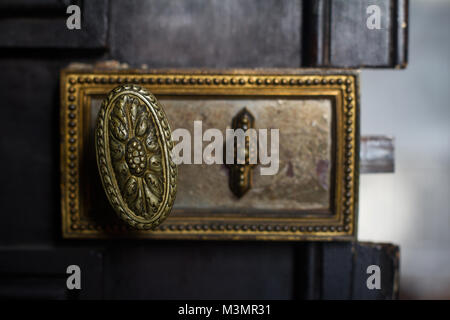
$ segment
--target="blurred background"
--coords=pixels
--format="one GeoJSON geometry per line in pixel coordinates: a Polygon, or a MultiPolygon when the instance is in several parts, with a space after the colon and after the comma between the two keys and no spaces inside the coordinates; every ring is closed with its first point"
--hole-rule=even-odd
{"type": "Polygon", "coordinates": [[[450,127],[450,1],[444,0],[410,0],[409,65],[405,70],[362,70],[361,75],[361,134],[385,134],[395,137],[395,174],[361,174],[360,184],[359,240],[366,241],[391,242],[400,245],[401,254],[400,271],[400,298],[429,299],[435,298],[450,299],[450,149],[449,145],[450,127]]]}

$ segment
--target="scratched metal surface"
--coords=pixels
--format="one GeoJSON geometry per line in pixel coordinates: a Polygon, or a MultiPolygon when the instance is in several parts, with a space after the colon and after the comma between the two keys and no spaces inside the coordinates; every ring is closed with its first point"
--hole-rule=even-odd
{"type": "MultiPolygon", "coordinates": [[[[160,97],[173,130],[183,127],[191,132],[192,150],[194,140],[193,127],[194,121],[201,120],[203,132],[210,128],[216,128],[222,131],[224,138],[226,128],[231,126],[231,120],[244,106],[255,116],[255,129],[279,129],[279,171],[274,175],[260,175],[260,166],[253,169],[253,187],[240,199],[236,198],[230,190],[228,183],[228,168],[222,164],[201,164],[189,165],[183,164],[179,165],[178,190],[174,208],[193,210],[203,209],[226,210],[232,213],[233,209],[246,208],[253,210],[309,210],[313,209],[324,210],[329,209],[331,160],[331,132],[332,116],[330,100],[266,99],[179,99],[160,97]]],[[[91,113],[95,114],[99,104],[96,100],[92,105],[91,113]]],[[[202,150],[210,143],[204,142],[202,150]]]]}

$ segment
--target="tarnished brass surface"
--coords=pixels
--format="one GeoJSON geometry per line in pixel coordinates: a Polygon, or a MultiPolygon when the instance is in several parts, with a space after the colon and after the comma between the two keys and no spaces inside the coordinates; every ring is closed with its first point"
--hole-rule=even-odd
{"type": "Polygon", "coordinates": [[[157,227],[168,215],[172,208],[176,192],[177,169],[170,156],[173,145],[171,139],[171,131],[163,107],[150,92],[136,85],[124,85],[114,89],[108,94],[101,107],[98,116],[95,138],[95,144],[98,168],[103,187],[111,205],[119,217],[132,227],[138,229],[151,229],[157,227]]]}
{"type": "MultiPolygon", "coordinates": [[[[234,163],[228,165],[230,171],[229,184],[231,190],[237,197],[241,198],[252,186],[252,169],[258,163],[250,164],[250,152],[257,160],[257,145],[250,148],[249,141],[249,136],[245,136],[245,164],[237,164],[237,150],[240,148],[239,141],[234,141],[234,163]]],[[[245,107],[232,119],[232,129],[242,129],[244,132],[251,128],[254,128],[254,117],[245,107]]],[[[226,148],[224,153],[225,155],[226,148]]]]}
{"type": "MultiPolygon", "coordinates": [[[[232,119],[242,111],[243,105],[254,117],[254,126],[255,130],[279,128],[279,171],[274,175],[261,175],[260,170],[264,165],[257,165],[252,170],[252,186],[243,197],[237,198],[230,188],[230,169],[225,165],[209,165],[205,164],[189,165],[182,164],[178,166],[177,198],[174,205],[174,214],[178,215],[181,210],[184,215],[193,214],[200,209],[209,211],[218,210],[239,216],[241,211],[247,210],[254,214],[262,213],[266,216],[275,212],[277,217],[284,216],[298,216],[312,213],[317,214],[330,210],[330,193],[334,186],[332,179],[333,148],[333,102],[328,98],[322,98],[290,96],[278,97],[269,96],[241,97],[237,99],[222,97],[189,97],[178,98],[159,95],[159,99],[164,105],[172,128],[186,128],[193,134],[193,121],[202,120],[203,132],[211,128],[218,128],[225,137],[225,130],[233,126],[232,119]]],[[[98,101],[93,100],[92,105],[95,110],[98,101]]],[[[203,143],[204,148],[208,142],[203,143]]]]}
{"type": "Polygon", "coordinates": [[[61,75],[61,171],[62,221],[63,236],[67,238],[110,238],[117,237],[167,239],[224,239],[311,240],[353,239],[356,233],[359,147],[359,102],[357,73],[343,70],[302,70],[164,71],[150,71],[134,70],[112,71],[88,69],[64,70],[61,75]],[[95,166],[94,130],[95,118],[102,100],[112,88],[125,84],[139,84],[153,93],[164,106],[172,129],[180,127],[191,129],[193,120],[203,120],[205,128],[214,127],[223,130],[230,125],[233,117],[245,106],[255,118],[255,128],[280,128],[280,171],[274,176],[260,176],[258,166],[253,169],[253,186],[242,198],[234,197],[228,186],[229,170],[225,165],[179,165],[178,193],[171,215],[154,230],[134,230],[115,217],[105,197],[95,166]]]}

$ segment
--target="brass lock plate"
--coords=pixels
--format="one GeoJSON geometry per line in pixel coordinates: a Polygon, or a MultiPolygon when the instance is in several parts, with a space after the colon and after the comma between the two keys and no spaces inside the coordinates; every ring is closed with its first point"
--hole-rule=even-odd
{"type": "Polygon", "coordinates": [[[61,167],[62,229],[64,238],[112,238],[272,240],[312,240],[355,239],[356,230],[359,166],[359,85],[357,72],[346,70],[229,70],[225,71],[141,70],[104,70],[91,68],[62,70],[61,75],[61,167]],[[192,164],[179,164],[178,169],[177,196],[170,216],[154,230],[135,230],[117,218],[106,198],[96,167],[94,139],[96,118],[102,101],[111,90],[124,84],[138,85],[153,93],[163,106],[172,130],[184,129],[191,133],[192,148],[199,142],[203,153],[209,142],[195,140],[199,122],[202,134],[212,127],[225,134],[227,128],[279,129],[278,171],[271,175],[260,175],[261,167],[268,167],[260,163],[251,165],[246,162],[240,165],[208,164],[202,159],[196,162],[195,154],[191,155],[192,164]]]}

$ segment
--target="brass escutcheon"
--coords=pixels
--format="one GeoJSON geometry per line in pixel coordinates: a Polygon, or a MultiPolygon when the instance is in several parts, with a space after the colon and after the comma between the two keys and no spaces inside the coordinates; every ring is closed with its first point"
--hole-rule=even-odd
{"type": "Polygon", "coordinates": [[[153,229],[163,222],[170,213],[174,202],[176,191],[177,168],[171,157],[171,153],[173,146],[170,127],[164,110],[153,94],[141,87],[133,85],[124,85],[113,89],[102,103],[97,120],[95,145],[98,168],[104,190],[111,205],[119,217],[132,227],[138,229],[153,229]]]}

